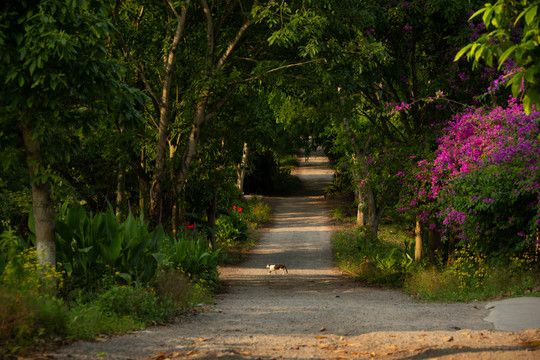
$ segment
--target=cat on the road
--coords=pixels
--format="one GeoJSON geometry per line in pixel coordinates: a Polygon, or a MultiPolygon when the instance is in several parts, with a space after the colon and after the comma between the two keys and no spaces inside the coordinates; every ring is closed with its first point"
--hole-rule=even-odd
{"type": "Polygon", "coordinates": [[[281,274],[288,273],[287,267],[284,265],[276,264],[272,264],[274,265],[267,264],[266,268],[269,269],[269,274],[273,272],[278,272],[276,271],[281,270],[281,274]]]}

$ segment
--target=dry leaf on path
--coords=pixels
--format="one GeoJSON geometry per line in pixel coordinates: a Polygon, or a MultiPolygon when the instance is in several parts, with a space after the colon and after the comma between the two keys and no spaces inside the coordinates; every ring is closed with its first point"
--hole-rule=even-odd
{"type": "Polygon", "coordinates": [[[529,346],[534,347],[540,347],[540,339],[536,340],[532,340],[526,341],[522,344],[529,346]]]}
{"type": "Polygon", "coordinates": [[[199,338],[194,341],[195,342],[204,342],[212,339],[210,338],[199,338]]]}
{"type": "Polygon", "coordinates": [[[339,346],[344,346],[342,347],[351,346],[359,346],[362,344],[358,343],[352,343],[347,342],[339,344],[339,346]]]}
{"type": "Polygon", "coordinates": [[[160,353],[160,354],[155,355],[149,358],[152,359],[161,359],[168,356],[168,355],[164,353],[160,353]]]}
{"type": "Polygon", "coordinates": [[[250,353],[246,351],[234,349],[230,348],[229,350],[228,348],[228,351],[236,354],[246,355],[250,355],[250,353]]]}
{"type": "Polygon", "coordinates": [[[318,348],[319,347],[321,349],[331,350],[335,350],[337,349],[336,347],[331,345],[327,345],[319,344],[318,348]]]}

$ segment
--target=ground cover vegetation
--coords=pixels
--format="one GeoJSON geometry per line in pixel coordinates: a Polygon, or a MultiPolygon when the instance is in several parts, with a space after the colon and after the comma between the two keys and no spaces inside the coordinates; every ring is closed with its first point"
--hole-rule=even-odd
{"type": "Polygon", "coordinates": [[[341,221],[353,221],[357,228],[341,231],[333,241],[337,264],[363,281],[405,287],[409,292],[431,299],[461,300],[537,290],[540,195],[538,84],[538,0],[488,3],[467,0],[355,1],[301,0],[281,1],[169,0],[157,1],[61,0],[5,1],[0,12],[0,162],[0,340],[2,355],[45,343],[47,338],[90,338],[166,321],[190,306],[204,301],[219,286],[218,263],[241,261],[243,251],[253,245],[252,230],[268,219],[270,209],[257,197],[245,197],[242,193],[285,194],[300,184],[290,176],[291,155],[322,145],[336,167],[336,179],[328,195],[343,192],[350,201],[333,213],[341,221]]]}

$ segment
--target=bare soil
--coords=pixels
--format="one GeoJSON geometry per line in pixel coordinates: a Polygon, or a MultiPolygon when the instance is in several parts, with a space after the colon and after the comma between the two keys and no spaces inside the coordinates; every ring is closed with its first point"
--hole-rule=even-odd
{"type": "Polygon", "coordinates": [[[333,232],[337,230],[329,221],[329,205],[322,195],[322,188],[332,180],[332,172],[323,156],[313,156],[296,171],[304,185],[304,190],[295,197],[270,198],[273,209],[272,226],[265,231],[258,246],[252,251],[247,261],[238,266],[221,269],[221,277],[227,285],[227,291],[216,296],[214,305],[201,307],[196,315],[187,316],[170,325],[153,327],[124,336],[106,338],[92,342],[77,342],[61,348],[46,357],[54,359],[321,359],[365,359],[369,358],[396,359],[540,359],[540,330],[528,330],[520,332],[495,331],[492,323],[483,320],[489,313],[484,303],[423,303],[397,290],[364,287],[345,277],[333,267],[330,240],[333,232]],[[268,274],[266,264],[286,264],[289,274],[268,274]]]}

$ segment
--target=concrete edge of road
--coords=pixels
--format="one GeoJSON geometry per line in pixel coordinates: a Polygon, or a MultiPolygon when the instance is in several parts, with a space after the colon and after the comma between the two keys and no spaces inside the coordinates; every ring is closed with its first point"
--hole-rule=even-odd
{"type": "Polygon", "coordinates": [[[540,297],[520,297],[488,302],[485,307],[491,313],[483,320],[493,323],[496,330],[507,331],[520,331],[528,329],[540,329],[540,297]]]}

